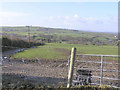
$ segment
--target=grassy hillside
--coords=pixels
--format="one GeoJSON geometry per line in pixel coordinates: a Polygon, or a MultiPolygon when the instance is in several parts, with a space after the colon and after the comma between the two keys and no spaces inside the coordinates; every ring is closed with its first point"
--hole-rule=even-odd
{"type": "Polygon", "coordinates": [[[2,30],[3,36],[8,36],[12,39],[17,37],[18,39],[18,37],[22,38],[26,40],[28,40],[28,33],[30,33],[30,39],[33,40],[37,40],[38,42],[51,43],[57,43],[66,42],[70,44],[76,44],[93,45],[117,45],[117,41],[118,41],[117,37],[117,33],[108,33],[88,32],[76,30],[64,29],[51,28],[39,27],[30,27],[30,32],[28,32],[28,28],[26,27],[2,27],[2,30]]]}
{"type": "Polygon", "coordinates": [[[76,47],[77,49],[77,53],[86,54],[102,54],[113,55],[117,55],[118,53],[118,47],[116,46],[100,46],[88,45],[84,45],[70,44],[60,43],[62,44],[49,43],[44,46],[39,46],[38,48],[34,48],[32,49],[26,50],[23,52],[18,53],[13,56],[14,58],[18,58],[31,59],[39,58],[42,59],[53,60],[60,59],[67,60],[70,54],[70,51],[72,47],[76,47]]]}
{"type": "MultiPolygon", "coordinates": [[[[86,37],[92,37],[99,36],[108,38],[113,39],[114,39],[115,34],[117,37],[117,34],[113,33],[105,33],[91,32],[80,31],[76,30],[64,29],[51,28],[39,27],[31,27],[30,30],[31,35],[41,34],[50,35],[57,35],[62,36],[60,35],[64,36],[69,35],[75,37],[81,37],[79,36],[86,37]]],[[[10,33],[24,35],[28,35],[28,28],[26,27],[2,27],[2,33],[10,33]]]]}
{"type": "MultiPolygon", "coordinates": [[[[26,50],[25,51],[14,55],[13,57],[18,58],[35,59],[35,58],[48,59],[67,59],[70,54],[70,51],[72,47],[76,47],[77,49],[77,53],[88,54],[101,54],[116,55],[118,54],[118,50],[117,43],[118,39],[117,38],[117,34],[113,33],[106,33],[88,32],[75,30],[63,29],[52,28],[38,27],[31,27],[30,30],[30,40],[33,41],[37,42],[48,43],[44,46],[38,46],[38,48],[37,48],[26,50]]],[[[6,36],[11,39],[19,38],[23,40],[23,39],[28,41],[28,28],[26,27],[2,27],[2,32],[3,36],[6,36]]]]}

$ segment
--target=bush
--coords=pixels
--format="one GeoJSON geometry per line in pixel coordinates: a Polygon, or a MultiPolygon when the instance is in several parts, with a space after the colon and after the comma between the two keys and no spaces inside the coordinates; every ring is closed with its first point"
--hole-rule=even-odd
{"type": "Polygon", "coordinates": [[[12,40],[6,37],[3,37],[2,40],[2,48],[4,52],[6,46],[7,49],[7,47],[11,48],[9,47],[14,48],[12,47],[22,48],[28,48],[34,46],[46,45],[44,43],[36,42],[30,42],[30,43],[26,41],[18,39],[19,40],[12,40]]]}

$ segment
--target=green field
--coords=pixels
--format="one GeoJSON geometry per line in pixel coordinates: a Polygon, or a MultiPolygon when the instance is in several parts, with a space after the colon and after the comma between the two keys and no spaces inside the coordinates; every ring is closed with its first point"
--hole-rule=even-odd
{"type": "Polygon", "coordinates": [[[30,41],[44,43],[58,43],[65,42],[69,44],[76,44],[93,45],[110,45],[117,46],[118,44],[118,34],[116,33],[94,32],[89,32],[82,30],[65,29],[59,28],[55,28],[39,27],[31,27],[29,28],[24,26],[22,27],[2,27],[2,33],[3,37],[7,37],[13,40],[19,38],[17,39],[21,39],[27,41],[28,41],[28,36],[30,39],[30,41]]]}
{"type": "Polygon", "coordinates": [[[23,52],[18,53],[13,56],[15,58],[20,58],[29,59],[33,59],[38,58],[48,60],[67,60],[70,54],[70,49],[71,51],[72,47],[76,47],[77,49],[77,53],[80,54],[97,54],[112,55],[117,55],[118,53],[118,47],[116,46],[103,46],[87,45],[74,44],[58,43],[48,43],[44,46],[39,46],[36,48],[34,48],[26,50],[23,52]]]}
{"type": "MultiPolygon", "coordinates": [[[[96,54],[113,55],[117,55],[118,53],[118,48],[117,46],[118,40],[117,36],[118,37],[117,33],[111,33],[89,32],[76,30],[68,29],[53,28],[39,27],[30,27],[30,37],[31,41],[43,43],[45,43],[45,45],[43,46],[39,46],[36,48],[34,48],[26,50],[23,52],[18,53],[13,56],[15,58],[35,59],[37,58],[51,60],[61,59],[64,60],[68,59],[68,58],[70,54],[70,50],[73,48],[71,47],[76,47],[77,49],[77,53],[84,54],[96,54]]],[[[28,28],[26,27],[2,27],[2,30],[3,36],[7,36],[9,38],[14,40],[16,38],[22,39],[23,40],[28,41],[28,28]]]]}
{"type": "MultiPolygon", "coordinates": [[[[103,38],[100,38],[100,40],[104,38],[103,37],[106,38],[115,39],[114,35],[115,36],[116,35],[117,37],[117,33],[110,33],[96,32],[89,32],[82,30],[84,31],[78,30],[67,29],[53,28],[39,27],[32,27],[31,26],[30,31],[31,36],[40,34],[49,35],[65,36],[80,37],[88,37],[89,38],[97,36],[101,37],[103,38]]],[[[2,33],[15,34],[21,35],[24,36],[28,35],[28,28],[26,27],[2,27],[2,33]]]]}

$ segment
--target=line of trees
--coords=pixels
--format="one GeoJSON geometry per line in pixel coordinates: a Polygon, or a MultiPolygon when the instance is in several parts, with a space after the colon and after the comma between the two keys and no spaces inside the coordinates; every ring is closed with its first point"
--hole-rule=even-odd
{"type": "Polygon", "coordinates": [[[36,42],[31,42],[33,41],[29,42],[28,42],[24,40],[19,39],[13,40],[12,40],[7,37],[3,37],[1,38],[2,44],[2,51],[4,51],[8,49],[15,48],[29,48],[33,46],[39,46],[44,45],[44,43],[36,42]]]}

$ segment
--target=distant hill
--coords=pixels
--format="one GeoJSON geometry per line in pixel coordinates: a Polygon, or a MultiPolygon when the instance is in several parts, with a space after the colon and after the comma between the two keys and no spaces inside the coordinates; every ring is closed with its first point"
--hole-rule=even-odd
{"type": "Polygon", "coordinates": [[[4,36],[21,38],[22,39],[28,40],[28,33],[30,33],[30,38],[31,40],[35,40],[39,42],[52,43],[50,42],[55,43],[60,43],[65,42],[71,44],[82,44],[89,45],[87,44],[98,45],[117,45],[118,38],[116,37],[118,37],[117,33],[107,33],[93,32],[89,32],[76,30],[68,29],[51,28],[39,27],[30,27],[30,32],[28,32],[28,27],[2,27],[2,32],[0,32],[4,36]]]}

